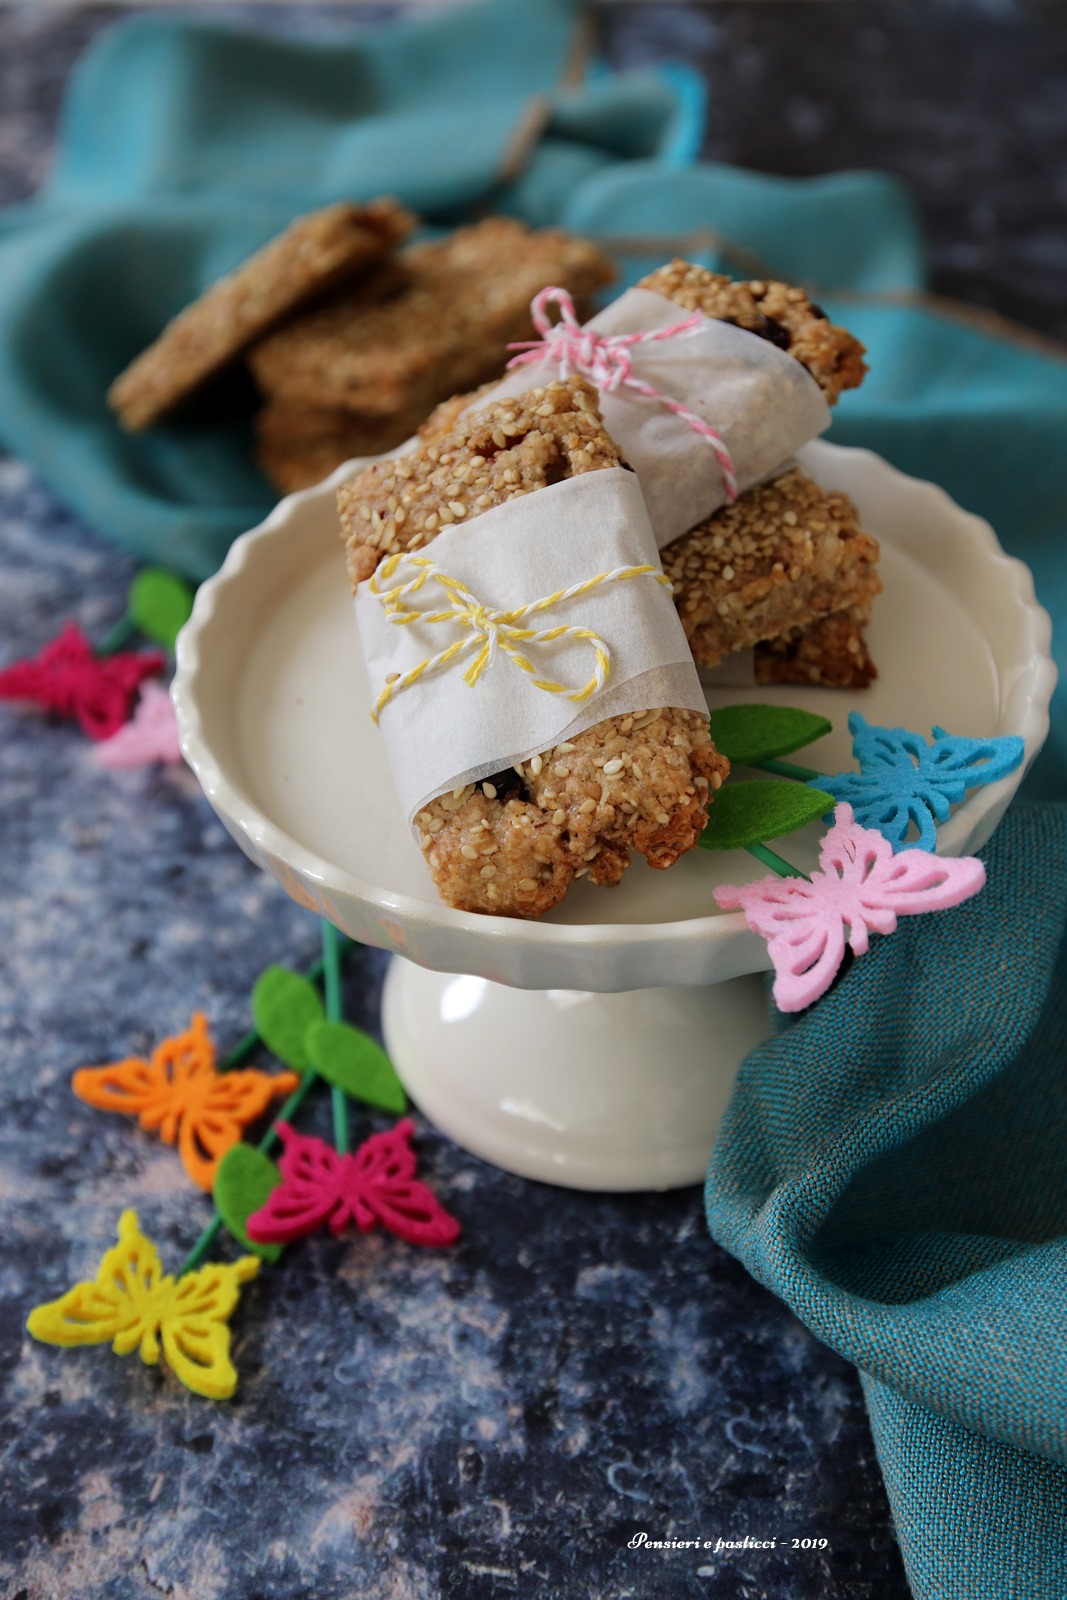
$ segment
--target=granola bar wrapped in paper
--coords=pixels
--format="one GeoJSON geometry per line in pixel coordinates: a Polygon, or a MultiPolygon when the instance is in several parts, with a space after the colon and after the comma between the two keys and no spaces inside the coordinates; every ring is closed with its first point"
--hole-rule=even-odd
{"type": "Polygon", "coordinates": [[[413,824],[437,888],[448,903],[463,909],[533,917],[556,905],[576,877],[616,883],[636,850],[655,866],[668,866],[700,838],[709,797],[729,769],[709,738],[704,697],[659,562],[640,491],[602,422],[592,385],[573,377],[472,412],[404,456],[367,467],[338,492],[362,639],[401,804],[413,824]]]}
{"type": "Polygon", "coordinates": [[[805,366],[773,341],[694,309],[680,318],[678,302],[650,289],[637,287],[626,292],[580,329],[567,294],[547,289],[534,302],[535,321],[546,337],[518,359],[522,363],[490,395],[496,401],[561,371],[580,371],[597,383],[605,427],[638,477],[658,548],[662,548],[736,495],[774,473],[799,447],[828,427],[831,413],[822,387],[805,366]],[[562,319],[550,327],[547,308],[555,302],[562,319]]]}

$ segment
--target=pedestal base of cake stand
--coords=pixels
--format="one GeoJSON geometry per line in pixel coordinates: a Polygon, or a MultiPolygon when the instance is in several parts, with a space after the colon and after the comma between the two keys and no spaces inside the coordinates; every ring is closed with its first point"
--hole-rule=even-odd
{"type": "Polygon", "coordinates": [[[480,977],[432,972],[396,956],[389,967],[383,998],[383,1027],[387,1050],[407,1091],[420,1110],[457,1144],[508,1172],[571,1188],[606,1191],[674,1188],[703,1181],[711,1148],[741,1060],[769,1031],[766,977],[757,974],[703,987],[650,989],[601,994],[559,989],[533,991],[511,988],[480,977]]]}

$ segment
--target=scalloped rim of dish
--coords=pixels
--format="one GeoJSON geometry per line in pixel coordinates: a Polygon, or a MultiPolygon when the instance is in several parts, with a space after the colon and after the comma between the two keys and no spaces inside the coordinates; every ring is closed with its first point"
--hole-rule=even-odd
{"type": "MultiPolygon", "coordinates": [[[[652,938],[671,944],[703,939],[719,943],[753,938],[741,911],[660,923],[565,925],[479,915],[395,893],[325,861],[272,822],[228,779],[204,737],[197,698],[200,668],[199,637],[212,623],[228,592],[255,560],[267,558],[268,544],[288,523],[295,507],[312,498],[333,494],[361,462],[344,463],[318,485],[283,498],[264,521],[235,540],[220,570],[199,587],[191,616],[177,640],[177,668],[172,687],[182,749],[208,800],[258,851],[280,859],[317,889],[363,901],[384,915],[432,923],[494,942],[504,937],[516,945],[638,949],[652,938]]],[[[1029,617],[1028,642],[1035,666],[1021,735],[1025,747],[1022,767],[998,783],[976,790],[938,831],[939,854],[952,854],[962,838],[975,832],[991,811],[1003,810],[1005,785],[1013,792],[1043,744],[1049,729],[1049,707],[1058,672],[1050,656],[1051,620],[1037,600],[1030,568],[1004,552],[990,523],[958,506],[939,485],[902,473],[872,451],[819,441],[820,448],[865,464],[866,469],[923,489],[940,510],[965,521],[989,560],[1002,569],[1007,590],[1029,617]]],[[[749,963],[736,971],[761,970],[749,963]]]]}

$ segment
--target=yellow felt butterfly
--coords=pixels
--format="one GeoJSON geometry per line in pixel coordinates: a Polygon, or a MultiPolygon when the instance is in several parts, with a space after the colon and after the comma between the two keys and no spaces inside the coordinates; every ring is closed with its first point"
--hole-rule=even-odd
{"type": "Polygon", "coordinates": [[[239,1300],[239,1285],[256,1276],[261,1262],[253,1256],[242,1257],[231,1265],[213,1263],[177,1278],[164,1274],[156,1247],[140,1231],[136,1212],[127,1209],[119,1219],[118,1245],[104,1253],[94,1281],[78,1283],[59,1299],[34,1308],[27,1321],[28,1332],[39,1341],[67,1347],[111,1341],[114,1353],[125,1356],[138,1347],[146,1364],[159,1363],[161,1337],[166,1360],[180,1381],[193,1392],[214,1399],[228,1399],[235,1390],[238,1375],[229,1357],[230,1330],[227,1324],[239,1300]]]}

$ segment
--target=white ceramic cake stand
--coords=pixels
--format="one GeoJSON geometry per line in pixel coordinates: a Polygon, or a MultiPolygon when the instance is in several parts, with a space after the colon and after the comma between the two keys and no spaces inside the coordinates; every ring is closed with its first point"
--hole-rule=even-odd
{"type": "MultiPolygon", "coordinates": [[[[535,923],[460,913],[441,904],[398,808],[370,705],[338,535],[334,487],[355,469],[351,463],[318,488],[286,498],[263,524],[237,540],[218,576],[203,585],[179,643],[174,695],[185,753],[213,806],[242,849],[299,901],[359,940],[395,952],[386,985],[383,1020],[387,1047],[413,1100],[434,1123],[470,1151],[518,1174],[576,1187],[619,1190],[679,1185],[700,1180],[741,1057],[767,1033],[766,947],[737,913],[719,913],[711,895],[716,884],[758,878],[765,870],[744,853],[693,852],[665,873],[635,861],[615,890],[576,884],[558,910],[535,923]]],[[[848,711],[859,706],[869,721],[928,732],[934,722],[965,735],[1021,734],[1031,762],[1046,735],[1055,671],[1048,654],[1050,629],[1025,566],[1005,556],[988,525],[956,507],[938,488],[904,477],[871,453],[816,442],[801,452],[802,465],[824,484],[848,491],[881,544],[884,593],[875,603],[869,636],[880,677],[863,693],[787,687],[709,692],[710,704],[762,701],[802,706],[831,718],[834,732],[796,758],[827,773],[851,766],[848,711]]],[[[991,835],[1022,775],[974,791],[940,831],[940,852],[972,853],[991,835]]],[[[793,863],[810,870],[822,828],[814,824],[780,846],[793,863]]]]}

